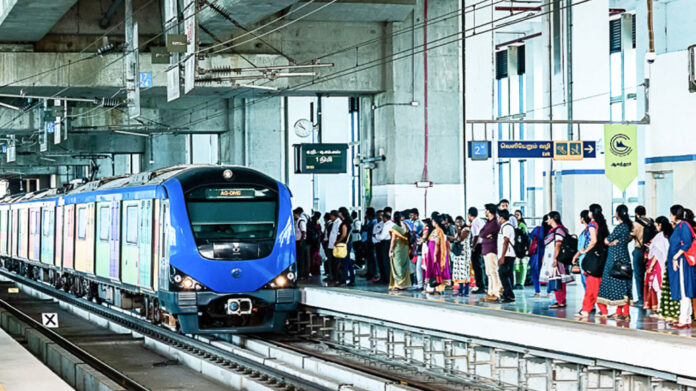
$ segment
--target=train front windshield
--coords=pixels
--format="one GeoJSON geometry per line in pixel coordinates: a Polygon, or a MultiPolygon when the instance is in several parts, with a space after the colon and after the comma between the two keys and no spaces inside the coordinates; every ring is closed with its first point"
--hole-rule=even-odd
{"type": "Polygon", "coordinates": [[[208,188],[193,190],[187,198],[187,206],[194,237],[198,245],[222,242],[234,242],[255,241],[273,239],[276,231],[277,197],[270,190],[246,189],[213,189],[208,188]]]}

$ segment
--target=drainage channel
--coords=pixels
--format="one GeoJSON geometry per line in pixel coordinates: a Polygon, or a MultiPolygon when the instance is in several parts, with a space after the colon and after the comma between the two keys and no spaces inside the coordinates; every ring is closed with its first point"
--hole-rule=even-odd
{"type": "Polygon", "coordinates": [[[363,363],[375,363],[397,367],[407,373],[409,369],[414,376],[434,382],[445,380],[451,385],[460,384],[458,389],[463,389],[463,384],[475,384],[482,389],[567,390],[688,390],[693,391],[696,384],[690,380],[659,371],[535,349],[499,342],[411,327],[386,321],[308,307],[298,311],[295,318],[290,320],[290,333],[297,338],[291,345],[315,350],[319,353],[329,351],[341,352],[345,355],[356,357],[363,363]]]}
{"type": "MultiPolygon", "coordinates": [[[[158,364],[162,366],[183,365],[212,379],[218,380],[234,389],[247,390],[300,390],[313,391],[317,390],[366,391],[414,391],[420,388],[410,386],[404,381],[393,376],[383,376],[344,365],[338,359],[330,360],[304,354],[288,349],[265,350],[267,342],[242,336],[184,336],[156,326],[112,308],[75,298],[62,292],[56,292],[40,283],[0,270],[0,274],[12,280],[23,292],[35,297],[55,299],[63,310],[94,323],[123,335],[128,334],[143,341],[144,346],[169,359],[158,364]],[[245,344],[233,343],[241,340],[249,341],[245,344]]],[[[195,388],[215,389],[201,385],[195,388]]]]}

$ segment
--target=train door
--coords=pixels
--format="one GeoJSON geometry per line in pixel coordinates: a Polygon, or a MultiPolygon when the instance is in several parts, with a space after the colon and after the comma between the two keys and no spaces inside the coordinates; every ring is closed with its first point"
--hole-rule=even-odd
{"type": "Polygon", "coordinates": [[[40,262],[41,248],[41,208],[29,208],[29,254],[28,258],[33,261],[40,262]]]}
{"type": "Polygon", "coordinates": [[[123,239],[121,242],[121,279],[123,283],[137,285],[139,276],[138,260],[139,256],[138,244],[139,242],[139,229],[140,201],[124,201],[122,207],[122,221],[121,238],[123,239]]]}
{"type": "Polygon", "coordinates": [[[102,277],[110,277],[110,253],[111,221],[111,213],[110,202],[100,202],[96,204],[96,215],[97,221],[96,226],[97,234],[96,232],[95,266],[95,275],[102,277]]]}
{"type": "Polygon", "coordinates": [[[28,258],[29,248],[29,208],[20,208],[18,216],[18,253],[19,257],[24,259],[28,258]]]}
{"type": "Polygon", "coordinates": [[[75,252],[75,270],[90,274],[94,274],[95,218],[95,203],[77,204],[76,211],[76,229],[75,252]]]}
{"type": "Polygon", "coordinates": [[[40,259],[42,263],[53,264],[54,260],[54,251],[55,239],[54,241],[55,229],[54,221],[55,215],[55,208],[52,206],[42,208],[41,231],[41,246],[40,259]]]}
{"type": "Polygon", "coordinates": [[[57,268],[62,266],[63,247],[63,233],[64,229],[63,222],[63,218],[64,206],[58,206],[55,210],[55,222],[54,231],[55,233],[54,264],[57,268]]]}
{"type": "Polygon", "coordinates": [[[145,287],[152,287],[152,248],[153,226],[153,200],[140,200],[140,208],[141,212],[140,217],[140,231],[138,249],[139,250],[138,265],[139,272],[138,285],[145,287]]]}
{"type": "Polygon", "coordinates": [[[109,277],[118,280],[120,277],[120,221],[121,217],[120,210],[120,201],[113,201],[110,207],[111,219],[110,242],[110,262],[109,277]]]}
{"type": "Polygon", "coordinates": [[[8,210],[3,208],[0,212],[0,254],[7,256],[8,255],[8,240],[9,236],[8,227],[9,227],[8,220],[8,210]]]}
{"type": "Polygon", "coordinates": [[[168,200],[162,200],[160,204],[159,213],[159,219],[158,223],[159,229],[158,242],[159,240],[158,253],[158,280],[159,284],[155,289],[161,287],[164,289],[168,288],[169,269],[169,205],[168,200]]]}
{"type": "Polygon", "coordinates": [[[10,252],[11,256],[16,257],[18,256],[18,239],[19,235],[18,231],[19,211],[20,210],[14,209],[11,210],[12,220],[12,230],[11,247],[10,252]]]}
{"type": "Polygon", "coordinates": [[[75,230],[75,204],[70,205],[66,205],[63,207],[64,213],[63,212],[64,227],[63,238],[64,236],[63,247],[63,268],[74,269],[75,230]]]}

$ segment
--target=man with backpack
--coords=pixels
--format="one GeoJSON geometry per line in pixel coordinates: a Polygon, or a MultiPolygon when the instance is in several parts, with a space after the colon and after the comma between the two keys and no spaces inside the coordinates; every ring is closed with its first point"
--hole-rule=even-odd
{"type": "Polygon", "coordinates": [[[654,221],[646,216],[646,208],[640,205],[635,208],[635,220],[633,223],[633,230],[630,237],[634,240],[635,246],[633,250],[633,269],[638,301],[634,301],[634,306],[643,307],[643,302],[645,271],[645,254],[648,249],[650,241],[656,236],[657,232],[654,221]]]}

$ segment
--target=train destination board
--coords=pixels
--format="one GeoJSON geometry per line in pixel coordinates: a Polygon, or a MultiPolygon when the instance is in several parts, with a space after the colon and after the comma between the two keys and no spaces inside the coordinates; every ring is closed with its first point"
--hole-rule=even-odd
{"type": "Polygon", "coordinates": [[[347,169],[347,154],[348,144],[299,144],[294,146],[295,150],[295,172],[302,174],[314,173],[315,174],[331,174],[346,173],[347,169]]]}

